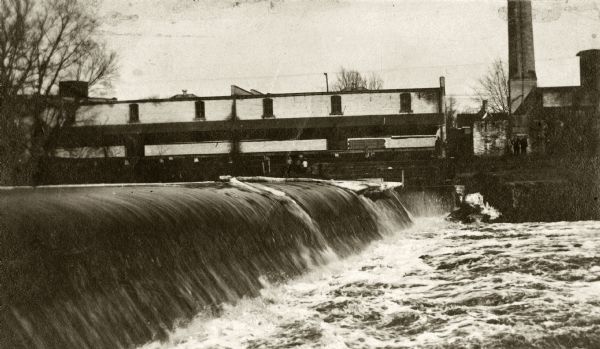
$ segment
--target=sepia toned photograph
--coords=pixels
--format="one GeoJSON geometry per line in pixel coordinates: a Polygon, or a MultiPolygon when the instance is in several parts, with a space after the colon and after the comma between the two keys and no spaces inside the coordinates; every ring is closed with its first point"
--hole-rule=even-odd
{"type": "Polygon", "coordinates": [[[600,0],[0,0],[0,349],[595,349],[600,348],[600,0]]]}

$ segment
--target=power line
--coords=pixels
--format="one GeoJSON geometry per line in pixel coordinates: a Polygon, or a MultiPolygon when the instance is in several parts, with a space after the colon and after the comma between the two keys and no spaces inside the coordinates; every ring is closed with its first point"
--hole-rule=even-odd
{"type": "MultiPolygon", "coordinates": [[[[199,78],[177,79],[164,79],[142,80],[137,80],[138,82],[147,83],[181,82],[202,81],[218,81],[227,80],[231,81],[240,80],[250,80],[273,79],[315,76],[322,76],[324,72],[316,72],[312,73],[304,73],[284,74],[253,76],[236,76],[212,78],[199,78]]],[[[430,65],[408,66],[399,66],[392,68],[377,70],[370,70],[362,71],[365,73],[390,72],[411,70],[414,69],[437,69],[459,67],[484,66],[488,66],[491,62],[476,62],[472,63],[454,64],[430,65]]],[[[543,62],[567,60],[573,59],[576,57],[558,57],[556,58],[537,60],[535,62],[543,62]]]]}

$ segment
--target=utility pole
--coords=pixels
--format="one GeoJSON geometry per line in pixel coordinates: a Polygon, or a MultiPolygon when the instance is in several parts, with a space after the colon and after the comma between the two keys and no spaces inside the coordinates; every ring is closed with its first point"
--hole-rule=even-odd
{"type": "Polygon", "coordinates": [[[325,78],[326,82],[326,92],[329,92],[328,77],[328,73],[324,73],[325,78]]]}

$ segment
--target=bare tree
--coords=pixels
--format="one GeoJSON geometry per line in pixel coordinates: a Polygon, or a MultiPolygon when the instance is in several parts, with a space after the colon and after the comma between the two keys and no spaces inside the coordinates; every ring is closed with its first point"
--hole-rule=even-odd
{"type": "Polygon", "coordinates": [[[478,101],[488,100],[488,106],[492,112],[501,113],[508,113],[509,109],[509,104],[508,100],[509,92],[507,68],[506,64],[500,59],[496,59],[491,65],[485,75],[479,79],[474,91],[477,96],[478,101]]]}
{"type": "Polygon", "coordinates": [[[117,56],[115,52],[109,51],[103,43],[91,42],[88,49],[84,53],[81,58],[74,63],[72,69],[65,75],[69,79],[84,81],[88,82],[91,93],[100,93],[112,89],[112,81],[117,77],[117,56]]]}
{"type": "Polygon", "coordinates": [[[376,73],[375,72],[371,72],[368,77],[367,80],[367,89],[372,90],[379,90],[383,88],[383,79],[376,73]]]}
{"type": "Polygon", "coordinates": [[[0,183],[20,183],[26,178],[36,177],[39,160],[53,151],[59,131],[69,119],[65,109],[65,101],[56,98],[58,81],[80,79],[88,80],[92,88],[107,87],[116,74],[116,56],[94,37],[99,27],[98,21],[85,0],[0,0],[0,139],[0,183]]]}
{"type": "Polygon", "coordinates": [[[383,81],[381,77],[377,74],[372,72],[367,79],[359,72],[355,70],[349,70],[341,67],[339,72],[337,74],[337,80],[333,86],[334,90],[339,91],[347,91],[372,90],[377,90],[383,88],[383,81]]]}

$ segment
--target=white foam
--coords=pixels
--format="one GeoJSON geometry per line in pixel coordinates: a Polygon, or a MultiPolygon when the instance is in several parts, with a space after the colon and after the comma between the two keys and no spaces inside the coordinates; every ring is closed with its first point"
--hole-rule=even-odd
{"type": "Polygon", "coordinates": [[[316,267],[307,274],[284,283],[266,286],[257,299],[244,299],[235,305],[225,305],[222,316],[214,317],[200,315],[187,326],[174,330],[168,343],[151,343],[142,348],[245,348],[252,344],[257,347],[292,346],[302,348],[322,347],[333,348],[361,347],[438,346],[454,342],[460,348],[470,341],[485,343],[507,333],[520,333],[528,341],[595,322],[600,313],[600,281],[563,281],[555,277],[581,274],[587,277],[600,274],[596,266],[579,263],[580,269],[569,271],[551,269],[552,263],[561,263],[562,258],[586,258],[596,256],[600,243],[600,222],[533,224],[495,224],[479,227],[448,223],[436,218],[417,221],[411,229],[394,233],[373,244],[362,253],[343,260],[333,259],[325,266],[316,267]],[[486,271],[479,273],[470,270],[474,267],[484,267],[486,271]],[[445,312],[453,309],[464,311],[451,316],[445,312]],[[503,309],[515,309],[502,316],[503,309]],[[569,319],[569,324],[564,324],[558,319],[569,319]],[[439,268],[441,263],[448,263],[449,267],[439,268]],[[570,247],[556,250],[558,245],[570,247]],[[414,329],[414,334],[402,331],[414,329]],[[589,244],[579,244],[584,239],[589,244]]]}

